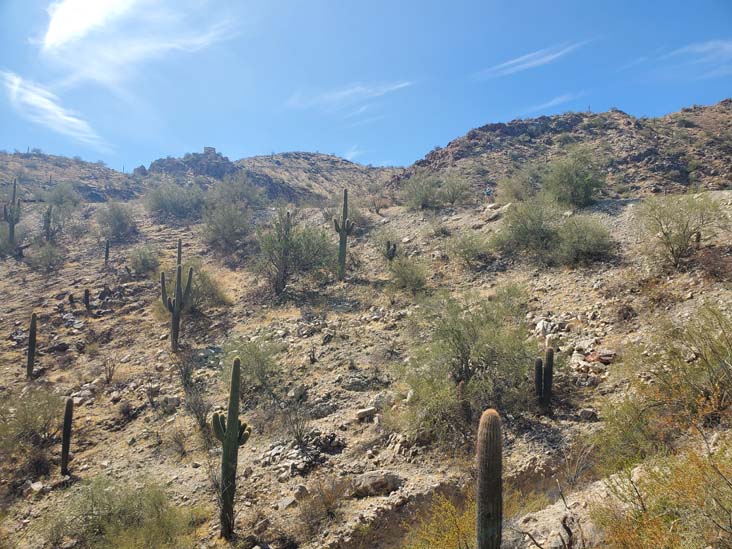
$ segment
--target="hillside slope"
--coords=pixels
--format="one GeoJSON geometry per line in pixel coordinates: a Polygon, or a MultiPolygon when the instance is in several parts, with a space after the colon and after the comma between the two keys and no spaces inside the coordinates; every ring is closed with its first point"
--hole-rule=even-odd
{"type": "Polygon", "coordinates": [[[663,190],[674,192],[695,186],[713,190],[732,187],[732,100],[726,99],[712,106],[695,106],[657,118],[636,118],[619,110],[613,110],[603,113],[572,113],[484,125],[450,142],[443,148],[437,148],[392,180],[390,185],[397,187],[420,170],[439,177],[451,172],[471,182],[477,191],[485,185],[494,185],[527,162],[545,162],[564,155],[572,145],[585,144],[608,160],[608,195],[636,196],[663,190]]]}

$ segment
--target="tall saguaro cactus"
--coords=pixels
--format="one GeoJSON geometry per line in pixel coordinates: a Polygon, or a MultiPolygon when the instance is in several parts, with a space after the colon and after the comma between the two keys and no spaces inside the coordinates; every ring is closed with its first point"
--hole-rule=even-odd
{"type": "Polygon", "coordinates": [[[354,228],[354,224],[348,217],[348,190],[344,188],[343,195],[343,204],[342,215],[340,219],[334,218],[334,224],[335,232],[339,234],[338,280],[342,280],[345,276],[346,266],[347,242],[348,236],[352,234],[354,228]]]}
{"type": "Polygon", "coordinates": [[[551,404],[553,376],[554,356],[554,351],[551,347],[546,350],[544,362],[539,358],[536,359],[534,369],[535,391],[537,400],[543,409],[548,410],[551,404]]]}
{"type": "Polygon", "coordinates": [[[26,370],[26,375],[27,379],[31,379],[33,375],[34,364],[35,362],[36,341],[37,321],[37,317],[36,313],[32,313],[31,317],[29,334],[27,363],[26,370]]]}
{"type": "Polygon", "coordinates": [[[104,263],[105,269],[108,265],[110,249],[110,241],[107,239],[105,242],[104,263]]]}
{"type": "Polygon", "coordinates": [[[189,268],[187,281],[185,289],[183,289],[181,258],[182,260],[182,246],[180,238],[178,244],[176,275],[175,287],[172,299],[168,296],[165,277],[165,273],[161,271],[161,297],[164,305],[171,314],[171,346],[173,351],[177,351],[179,336],[181,315],[190,297],[193,274],[193,267],[189,268]]]}
{"type": "Polygon", "coordinates": [[[239,420],[240,362],[240,358],[235,358],[232,370],[229,400],[226,420],[222,414],[213,414],[212,424],[215,436],[223,445],[221,468],[220,519],[220,536],[228,540],[232,537],[234,528],[234,502],[236,486],[236,473],[238,457],[238,448],[247,442],[251,434],[251,427],[239,420]]]}
{"type": "Polygon", "coordinates": [[[73,398],[68,398],[66,402],[63,424],[62,439],[61,471],[61,474],[65,476],[69,474],[68,466],[71,434],[72,430],[73,408],[73,398]]]}
{"type": "Polygon", "coordinates": [[[499,414],[493,409],[487,409],[482,415],[480,420],[477,443],[477,465],[478,469],[477,488],[477,510],[476,515],[477,549],[500,549],[502,533],[502,451],[501,422],[499,414]]]}
{"type": "Polygon", "coordinates": [[[12,247],[15,243],[15,228],[20,219],[21,207],[21,203],[20,199],[16,199],[17,193],[17,179],[13,179],[13,187],[11,199],[9,203],[4,205],[3,212],[4,219],[8,224],[8,235],[9,243],[12,247]]]}

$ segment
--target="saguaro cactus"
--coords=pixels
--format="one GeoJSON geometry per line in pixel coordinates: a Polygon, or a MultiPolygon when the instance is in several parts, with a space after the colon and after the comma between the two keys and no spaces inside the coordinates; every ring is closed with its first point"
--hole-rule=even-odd
{"type": "Polygon", "coordinates": [[[476,526],[477,536],[477,549],[499,549],[501,544],[502,530],[502,451],[501,422],[499,414],[493,409],[487,409],[481,416],[479,427],[477,445],[477,467],[478,465],[476,526]]]}
{"type": "Polygon", "coordinates": [[[61,472],[64,476],[69,475],[68,466],[71,434],[72,430],[73,408],[73,398],[68,398],[66,402],[63,425],[62,438],[61,472]]]}
{"type": "Polygon", "coordinates": [[[13,184],[12,196],[10,202],[4,205],[3,210],[4,219],[8,224],[9,231],[8,232],[8,238],[11,246],[15,245],[15,228],[20,219],[21,207],[21,203],[20,199],[16,199],[17,193],[17,179],[14,179],[13,184]]]}
{"type": "Polygon", "coordinates": [[[239,420],[240,360],[235,358],[232,370],[229,400],[226,420],[222,414],[213,414],[212,424],[215,436],[221,442],[223,447],[221,467],[220,520],[220,536],[226,539],[231,539],[234,528],[234,503],[236,484],[236,474],[238,455],[238,448],[247,442],[251,434],[251,427],[239,420]]]}
{"type": "Polygon", "coordinates": [[[109,266],[108,265],[110,249],[110,241],[106,239],[105,243],[104,262],[105,267],[109,266]]]}
{"type": "Polygon", "coordinates": [[[547,348],[543,363],[541,358],[536,358],[534,369],[535,391],[538,403],[545,409],[548,409],[551,404],[554,358],[554,352],[553,348],[547,348]]]}
{"type": "Polygon", "coordinates": [[[178,254],[177,258],[178,262],[176,270],[176,279],[173,298],[168,296],[165,277],[165,273],[161,271],[161,295],[163,304],[171,314],[171,346],[173,351],[177,351],[180,327],[180,321],[182,312],[189,300],[191,291],[191,287],[193,276],[193,268],[189,268],[188,277],[185,289],[183,289],[181,255],[181,241],[179,238],[178,243],[178,254]]]}
{"type": "Polygon", "coordinates": [[[85,307],[87,311],[91,311],[91,301],[90,292],[88,288],[87,287],[84,291],[83,302],[85,307]]]}
{"type": "Polygon", "coordinates": [[[31,379],[33,375],[34,364],[35,362],[36,341],[37,319],[37,314],[32,312],[30,325],[28,345],[28,351],[26,371],[26,375],[27,379],[31,379]]]}
{"type": "Polygon", "coordinates": [[[334,218],[334,224],[335,232],[339,234],[338,280],[342,280],[345,276],[346,266],[347,242],[348,236],[352,234],[354,228],[354,224],[348,217],[348,191],[344,188],[343,195],[343,204],[342,215],[340,219],[334,218]]]}
{"type": "Polygon", "coordinates": [[[385,256],[388,261],[392,261],[396,257],[397,253],[397,243],[387,240],[386,245],[385,256]]]}

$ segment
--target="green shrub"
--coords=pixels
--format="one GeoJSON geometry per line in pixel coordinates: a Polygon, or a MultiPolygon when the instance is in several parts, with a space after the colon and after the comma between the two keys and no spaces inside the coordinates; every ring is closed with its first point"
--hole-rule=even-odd
{"type": "Polygon", "coordinates": [[[565,215],[559,205],[547,195],[541,193],[523,202],[514,203],[505,214],[500,233],[496,235],[492,245],[509,254],[523,254],[535,261],[548,265],[574,265],[585,262],[604,259],[609,256],[612,246],[612,241],[608,231],[599,221],[588,215],[565,215]]]}
{"type": "Polygon", "coordinates": [[[714,236],[718,230],[728,228],[728,219],[716,201],[705,193],[696,195],[653,197],[647,199],[637,206],[636,215],[642,238],[647,244],[648,253],[660,258],[665,262],[676,268],[681,267],[686,259],[693,254],[697,238],[700,242],[714,236]]]}
{"type": "Polygon", "coordinates": [[[323,230],[300,222],[297,214],[280,207],[277,212],[270,229],[259,232],[258,237],[260,249],[258,269],[269,281],[275,294],[279,295],[284,291],[289,280],[294,275],[321,271],[334,265],[336,249],[330,235],[323,230]]]}
{"type": "Polygon", "coordinates": [[[512,175],[499,181],[496,187],[496,201],[500,203],[505,204],[525,201],[536,195],[541,187],[542,179],[544,175],[544,171],[540,166],[531,164],[520,169],[512,175]]]}
{"type": "Polygon", "coordinates": [[[409,291],[414,294],[424,289],[427,283],[427,266],[420,260],[400,255],[389,263],[388,269],[391,275],[391,282],[396,288],[409,291]]]}
{"type": "Polygon", "coordinates": [[[203,192],[197,185],[187,186],[171,183],[161,183],[145,195],[145,203],[148,211],[160,221],[177,220],[197,221],[200,217],[203,206],[203,192]]]}
{"type": "Polygon", "coordinates": [[[423,173],[416,173],[408,178],[404,184],[402,191],[402,196],[404,201],[408,208],[413,210],[428,209],[433,209],[440,206],[439,185],[439,181],[433,176],[429,176],[423,173]]]}
{"type": "Polygon", "coordinates": [[[100,548],[108,547],[138,549],[145,547],[167,548],[196,547],[193,537],[195,527],[202,522],[203,516],[201,510],[174,506],[162,488],[150,482],[130,484],[104,477],[98,476],[80,486],[72,495],[69,501],[60,502],[55,514],[48,521],[48,539],[54,546],[69,538],[74,538],[81,547],[100,548]]]}
{"type": "Polygon", "coordinates": [[[129,260],[131,268],[136,274],[153,274],[157,272],[159,265],[159,253],[157,249],[152,246],[145,244],[146,245],[137,246],[131,251],[129,260]]]}
{"type": "Polygon", "coordinates": [[[566,157],[553,161],[549,165],[546,173],[542,179],[542,189],[561,203],[578,207],[583,207],[589,205],[593,202],[597,190],[604,186],[605,177],[600,167],[600,163],[596,160],[592,151],[586,147],[576,147],[570,151],[566,157]]]}
{"type": "Polygon", "coordinates": [[[111,241],[119,241],[131,237],[137,233],[137,225],[134,219],[131,208],[128,205],[116,202],[110,202],[97,210],[96,217],[97,221],[102,237],[111,241]]]}
{"type": "Polygon", "coordinates": [[[564,219],[558,229],[557,236],[559,241],[556,256],[558,262],[565,265],[574,265],[580,263],[605,259],[609,256],[612,246],[612,240],[608,231],[602,223],[589,215],[573,215],[564,219]]]}
{"type": "Polygon", "coordinates": [[[468,269],[478,269],[488,264],[492,258],[492,252],[490,240],[485,235],[472,231],[463,231],[458,235],[453,237],[449,245],[450,253],[458,257],[468,269]]]}
{"type": "Polygon", "coordinates": [[[36,270],[48,273],[57,269],[64,263],[64,254],[62,248],[51,242],[46,242],[32,248],[28,258],[28,262],[31,267],[36,270]]]}
{"type": "Polygon", "coordinates": [[[558,232],[562,217],[562,211],[556,203],[544,195],[539,195],[523,202],[514,203],[505,213],[500,232],[495,238],[495,245],[508,253],[518,253],[528,255],[531,259],[548,264],[555,263],[554,253],[558,244],[558,232]]]}
{"type": "Polygon", "coordinates": [[[48,204],[51,204],[57,207],[64,208],[66,207],[73,208],[77,207],[81,202],[81,196],[78,194],[70,183],[65,182],[57,184],[43,196],[43,200],[48,204]]]}
{"type": "Polygon", "coordinates": [[[241,384],[240,393],[242,401],[246,404],[248,400],[258,393],[262,393],[270,399],[270,403],[280,402],[281,396],[277,390],[281,385],[279,377],[280,370],[274,356],[278,349],[274,344],[260,340],[252,341],[236,336],[228,339],[224,345],[225,367],[223,373],[224,379],[228,382],[234,357],[240,358],[241,364],[241,384]]]}
{"type": "Polygon", "coordinates": [[[27,391],[21,396],[8,397],[0,403],[0,449],[4,454],[9,455],[13,453],[17,446],[31,445],[41,447],[51,443],[58,432],[63,415],[62,411],[63,403],[60,397],[44,387],[37,387],[27,391]]]}
{"type": "Polygon", "coordinates": [[[207,243],[223,251],[231,253],[237,249],[251,232],[252,228],[252,218],[247,206],[235,203],[216,203],[214,204],[207,204],[204,215],[204,237],[207,243]]]}
{"type": "Polygon", "coordinates": [[[406,410],[405,418],[407,430],[418,433],[422,439],[436,440],[448,444],[464,442],[473,429],[472,418],[488,407],[497,408],[509,413],[518,413],[527,409],[532,392],[527,374],[532,364],[532,350],[527,342],[528,332],[522,322],[527,309],[527,298],[523,290],[514,286],[499,288],[492,299],[470,299],[462,300],[441,296],[424,304],[420,328],[428,334],[426,342],[403,369],[400,376],[413,391],[413,396],[406,410]]]}
{"type": "Polygon", "coordinates": [[[448,174],[443,180],[440,186],[439,195],[442,202],[452,205],[462,203],[467,199],[470,194],[470,186],[466,181],[453,174],[448,174]]]}

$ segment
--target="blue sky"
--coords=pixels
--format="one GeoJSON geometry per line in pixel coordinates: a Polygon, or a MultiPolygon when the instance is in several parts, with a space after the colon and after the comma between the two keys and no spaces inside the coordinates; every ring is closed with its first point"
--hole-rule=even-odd
{"type": "Polygon", "coordinates": [[[366,164],[407,165],[470,129],[491,122],[591,108],[594,112],[616,107],[638,116],[656,116],[693,104],[711,104],[732,95],[732,0],[660,1],[538,1],[320,0],[247,2],[240,0],[0,0],[0,150],[40,148],[47,152],[104,161],[117,170],[213,146],[231,158],[295,150],[330,152],[366,164]]]}

